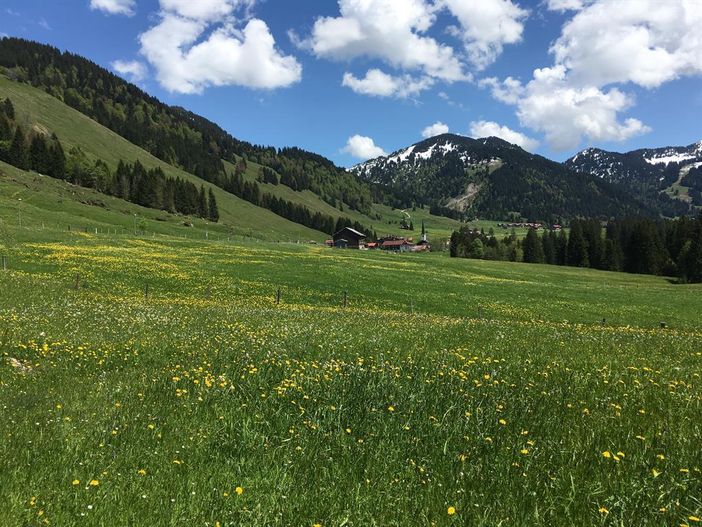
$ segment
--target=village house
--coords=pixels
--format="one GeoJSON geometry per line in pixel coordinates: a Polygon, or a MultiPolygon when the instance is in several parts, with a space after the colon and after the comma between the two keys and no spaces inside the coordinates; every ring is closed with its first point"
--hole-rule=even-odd
{"type": "Polygon", "coordinates": [[[381,250],[391,251],[398,252],[409,252],[414,250],[414,244],[403,238],[398,239],[387,239],[383,241],[380,245],[381,250]]]}
{"type": "Polygon", "coordinates": [[[335,248],[352,249],[361,249],[365,248],[365,241],[366,235],[350,227],[346,227],[333,235],[333,245],[335,248]]]}

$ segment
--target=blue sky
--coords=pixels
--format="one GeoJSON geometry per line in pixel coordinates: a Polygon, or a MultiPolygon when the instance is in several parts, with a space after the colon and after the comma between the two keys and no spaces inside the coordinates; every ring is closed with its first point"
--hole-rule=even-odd
{"type": "Polygon", "coordinates": [[[702,139],[702,39],[702,2],[643,0],[209,0],[1,0],[0,34],[32,39],[75,52],[123,75],[165,102],[187,108],[214,121],[241,140],[280,147],[293,145],[317,152],[344,166],[384,152],[390,152],[445,130],[470,136],[497,135],[558,161],[590,145],[620,151],[652,146],[686,145],[702,139]]]}

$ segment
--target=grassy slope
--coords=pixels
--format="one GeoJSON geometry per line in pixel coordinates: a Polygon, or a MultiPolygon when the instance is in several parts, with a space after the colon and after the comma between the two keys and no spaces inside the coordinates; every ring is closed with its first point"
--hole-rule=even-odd
{"type": "MultiPolygon", "coordinates": [[[[77,111],[65,105],[53,97],[33,87],[11,81],[0,75],[0,98],[10,97],[16,107],[19,121],[27,128],[37,125],[57,134],[67,150],[77,145],[92,157],[103,159],[114,169],[120,159],[131,162],[139,160],[148,168],[160,166],[167,175],[187,179],[199,185],[204,183],[206,187],[211,186],[198,178],[163,162],[77,111]]],[[[220,211],[220,222],[228,227],[234,233],[242,235],[248,234],[274,240],[308,239],[319,240],[324,238],[323,234],[287,220],[238,198],[213,186],[220,211]]]]}
{"type": "Polygon", "coordinates": [[[40,524],[45,518],[53,525],[251,525],[426,525],[449,526],[694,525],[687,518],[702,516],[700,439],[702,346],[700,286],[674,286],[659,278],[530,265],[457,260],[428,255],[394,255],[253,242],[238,244],[60,235],[54,243],[20,244],[12,253],[9,272],[0,273],[0,381],[0,517],[8,527],[40,524]],[[274,305],[273,292],[283,285],[283,305],[274,305]],[[343,289],[350,291],[350,307],[340,308],[343,289]],[[23,376],[9,357],[33,369],[23,376]],[[77,273],[84,281],[79,292],[70,287],[77,273]],[[150,299],[144,300],[143,284],[151,285],[150,299]],[[671,328],[657,328],[663,316],[671,328]]]}
{"type": "Polygon", "coordinates": [[[21,240],[54,239],[71,228],[74,233],[87,230],[93,233],[96,228],[101,233],[108,231],[123,235],[133,235],[136,223],[137,228],[144,226],[146,235],[154,234],[203,239],[207,236],[214,240],[235,237],[237,230],[221,223],[208,225],[200,219],[193,220],[193,227],[184,227],[184,217],[157,210],[143,207],[78,186],[35,173],[24,172],[10,165],[0,162],[0,221],[16,230],[13,236],[21,240]],[[23,229],[17,229],[21,218],[23,229]]]}
{"type": "MultiPolygon", "coordinates": [[[[284,185],[275,185],[264,183],[258,183],[262,190],[275,196],[304,205],[314,211],[318,211],[336,218],[341,217],[346,217],[363,225],[374,229],[380,237],[387,234],[399,235],[418,238],[421,232],[421,221],[425,220],[427,228],[433,238],[440,238],[449,237],[452,231],[461,227],[459,222],[448,218],[432,215],[426,210],[409,211],[416,230],[412,232],[400,229],[399,224],[403,216],[400,211],[381,204],[373,204],[371,216],[367,216],[344,206],[344,210],[333,207],[311,191],[296,191],[284,185]]],[[[244,177],[250,181],[254,181],[259,173],[260,166],[253,162],[249,162],[244,177]]],[[[224,162],[228,171],[234,171],[234,166],[230,163],[224,162]]]]}

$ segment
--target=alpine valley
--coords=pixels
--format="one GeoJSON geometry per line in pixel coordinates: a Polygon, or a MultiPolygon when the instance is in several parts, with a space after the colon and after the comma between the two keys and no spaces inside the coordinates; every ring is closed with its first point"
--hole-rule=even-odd
{"type": "MultiPolygon", "coordinates": [[[[254,145],[235,138],[215,124],[184,109],[167,105],[87,59],[49,46],[15,38],[0,39],[0,98],[7,108],[0,118],[0,173],[14,175],[13,182],[24,174],[47,175],[64,187],[90,189],[90,198],[81,190],[81,202],[124,211],[123,201],[142,207],[141,216],[157,218],[163,226],[192,226],[194,222],[181,217],[202,217],[225,231],[266,239],[303,238],[319,240],[348,225],[370,235],[399,233],[402,216],[397,209],[413,209],[413,221],[427,221],[434,230],[449,234],[461,221],[476,219],[563,222],[575,217],[678,216],[692,212],[692,207],[700,205],[702,142],[686,148],[668,148],[619,154],[589,149],[563,164],[530,153],[497,137],[475,139],[453,134],[440,135],[345,170],[324,157],[296,148],[274,148],[254,145]],[[42,151],[57,154],[61,166],[52,168],[31,160],[42,157],[42,151]]],[[[34,187],[48,196],[57,188],[45,181],[34,187]]]]}

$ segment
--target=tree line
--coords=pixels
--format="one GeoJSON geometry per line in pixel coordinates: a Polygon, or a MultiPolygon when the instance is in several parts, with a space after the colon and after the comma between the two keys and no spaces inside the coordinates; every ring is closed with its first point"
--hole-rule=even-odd
{"type": "Polygon", "coordinates": [[[73,148],[66,154],[56,134],[48,136],[40,132],[26,133],[16,121],[15,109],[9,98],[0,102],[0,160],[23,170],[32,170],[45,175],[120,198],[145,207],[159,209],[174,213],[197,216],[216,222],[220,219],[217,203],[212,187],[207,193],[202,185],[198,188],[193,182],[166,176],[161,168],[147,169],[138,161],[132,164],[120,161],[115,172],[111,171],[107,164],[99,159],[93,161],[79,148],[73,148]]]}
{"type": "Polygon", "coordinates": [[[581,219],[570,221],[570,232],[547,230],[540,235],[536,229],[530,229],[523,240],[519,240],[514,231],[500,239],[491,231],[487,234],[482,230],[472,229],[466,226],[452,233],[450,244],[451,257],[459,257],[585,267],[603,270],[677,277],[680,282],[702,282],[702,214],[696,219],[684,216],[674,220],[657,220],[635,217],[610,221],[604,224],[598,219],[581,219]]]}
{"type": "Polygon", "coordinates": [[[375,232],[359,223],[344,217],[340,217],[335,220],[333,216],[317,212],[313,212],[305,206],[273,195],[262,191],[258,182],[264,182],[274,184],[279,184],[277,173],[266,167],[262,168],[258,177],[258,181],[250,181],[243,179],[247,166],[246,160],[242,159],[236,165],[234,173],[229,174],[222,187],[229,192],[255,205],[269,210],[282,217],[315,230],[331,235],[348,226],[366,234],[369,239],[377,239],[375,232]]]}

